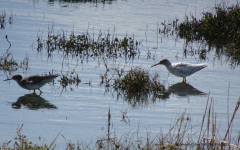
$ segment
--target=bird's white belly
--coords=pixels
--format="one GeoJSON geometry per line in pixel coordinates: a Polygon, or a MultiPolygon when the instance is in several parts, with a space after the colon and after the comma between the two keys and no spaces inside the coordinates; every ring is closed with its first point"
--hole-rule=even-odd
{"type": "Polygon", "coordinates": [[[184,77],[188,76],[185,72],[179,69],[174,69],[170,68],[172,69],[168,69],[169,72],[176,76],[180,77],[184,77]]]}
{"type": "Polygon", "coordinates": [[[35,84],[37,85],[33,84],[26,84],[25,87],[22,87],[29,90],[33,90],[38,89],[44,85],[45,84],[35,84]]]}

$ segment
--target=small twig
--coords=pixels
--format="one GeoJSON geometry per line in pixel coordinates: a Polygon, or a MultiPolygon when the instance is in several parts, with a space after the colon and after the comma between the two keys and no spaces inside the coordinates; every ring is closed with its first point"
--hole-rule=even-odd
{"type": "Polygon", "coordinates": [[[11,44],[8,39],[7,34],[5,37],[9,44],[9,47],[6,52],[8,52],[9,48],[10,50],[11,44]]]}

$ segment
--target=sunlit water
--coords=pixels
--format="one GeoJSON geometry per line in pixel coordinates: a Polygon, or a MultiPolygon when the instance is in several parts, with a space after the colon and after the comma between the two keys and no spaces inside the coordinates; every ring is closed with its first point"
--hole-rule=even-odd
{"type": "MultiPolygon", "coordinates": [[[[183,57],[183,48],[184,40],[157,35],[157,28],[161,27],[161,23],[165,20],[171,22],[177,18],[183,21],[185,16],[190,14],[200,17],[202,11],[211,11],[215,5],[215,1],[159,1],[114,1],[110,4],[94,3],[49,3],[45,1],[30,1],[26,0],[16,1],[2,0],[0,4],[0,12],[6,12],[6,20],[13,14],[13,24],[6,23],[5,29],[0,29],[0,48],[1,56],[10,45],[4,38],[6,34],[11,44],[10,50],[17,62],[21,62],[27,55],[29,59],[29,70],[18,69],[11,74],[22,74],[23,76],[47,73],[53,71],[61,74],[74,69],[83,82],[77,87],[71,84],[72,92],[69,87],[63,90],[57,81],[54,87],[48,84],[41,88],[43,92],[39,101],[48,101],[50,106],[37,109],[31,109],[24,105],[19,109],[12,108],[12,103],[30,92],[19,87],[15,81],[3,82],[7,77],[5,72],[0,71],[0,111],[0,144],[16,136],[15,129],[23,123],[24,125],[22,133],[32,141],[41,144],[39,138],[49,144],[65,126],[56,142],[57,147],[66,148],[65,138],[76,143],[77,140],[89,143],[96,140],[98,136],[107,134],[107,119],[109,106],[111,110],[111,133],[115,132],[119,139],[125,132],[140,130],[141,136],[146,136],[147,130],[154,136],[162,130],[165,133],[169,131],[170,127],[185,109],[187,114],[191,117],[192,126],[201,124],[202,119],[209,93],[209,98],[214,100],[214,110],[217,114],[217,126],[221,126],[218,132],[222,138],[227,130],[227,104],[231,115],[235,107],[236,102],[239,96],[239,81],[240,74],[239,67],[231,69],[224,57],[219,61],[212,50],[208,55],[208,60],[200,62],[197,55],[193,56],[183,57]],[[139,103],[134,107],[121,97],[117,100],[116,93],[105,92],[105,87],[100,85],[100,75],[104,74],[106,70],[102,59],[95,56],[95,60],[91,57],[80,60],[70,58],[62,63],[63,59],[61,54],[53,51],[53,57],[48,58],[44,49],[41,53],[37,53],[37,34],[41,34],[43,39],[47,39],[48,28],[53,26],[55,35],[60,30],[65,30],[69,36],[73,30],[75,35],[88,32],[97,39],[100,29],[103,34],[114,34],[119,38],[134,35],[134,39],[143,43],[138,47],[141,52],[139,58],[131,59],[126,58],[107,59],[108,66],[113,67],[118,65],[125,66],[124,71],[137,66],[148,69],[162,58],[168,58],[171,62],[207,63],[208,67],[187,78],[187,83],[206,95],[188,95],[182,96],[177,93],[172,93],[166,100],[158,99],[153,102],[149,100],[145,103],[139,103]],[[127,111],[127,115],[130,120],[127,124],[121,121],[123,111],[127,111]],[[151,53],[150,58],[146,57],[149,51],[151,53]],[[82,84],[90,81],[92,85],[82,84]]],[[[158,66],[150,69],[151,74],[158,72],[160,81],[164,81],[167,87],[180,82],[182,79],[168,73],[164,66],[158,66]]],[[[240,125],[240,116],[238,111],[232,129],[232,136],[236,136],[240,125]]],[[[200,125],[192,129],[193,133],[200,130],[200,125]]],[[[231,0],[229,5],[235,1],[231,0]]]]}

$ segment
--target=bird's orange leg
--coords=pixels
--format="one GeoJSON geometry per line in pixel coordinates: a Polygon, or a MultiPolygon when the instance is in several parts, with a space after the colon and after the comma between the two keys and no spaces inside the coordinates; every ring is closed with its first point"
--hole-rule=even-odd
{"type": "Polygon", "coordinates": [[[183,79],[182,83],[186,83],[186,78],[183,78],[183,79]]]}
{"type": "Polygon", "coordinates": [[[41,95],[42,92],[39,88],[38,90],[39,90],[41,95]]]}

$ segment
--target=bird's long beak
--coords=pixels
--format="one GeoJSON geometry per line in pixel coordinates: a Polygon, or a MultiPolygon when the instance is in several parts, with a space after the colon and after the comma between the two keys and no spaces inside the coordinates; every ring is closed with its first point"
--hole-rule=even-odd
{"type": "Polygon", "coordinates": [[[3,80],[3,81],[12,80],[12,78],[7,79],[3,80]]]}
{"type": "Polygon", "coordinates": [[[153,67],[160,64],[161,63],[157,63],[157,64],[150,66],[153,67]]]}

